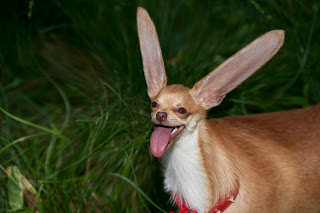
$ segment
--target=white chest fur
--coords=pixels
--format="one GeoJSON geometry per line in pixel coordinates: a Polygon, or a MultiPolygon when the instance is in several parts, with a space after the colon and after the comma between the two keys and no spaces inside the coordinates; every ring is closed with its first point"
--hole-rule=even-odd
{"type": "Polygon", "coordinates": [[[210,208],[210,199],[208,187],[209,187],[208,179],[206,175],[205,170],[201,161],[200,149],[198,145],[198,132],[196,128],[193,132],[185,131],[172,147],[168,149],[163,157],[164,173],[165,178],[164,183],[166,191],[170,192],[174,196],[183,197],[187,205],[189,205],[193,209],[200,213],[210,208]]]}

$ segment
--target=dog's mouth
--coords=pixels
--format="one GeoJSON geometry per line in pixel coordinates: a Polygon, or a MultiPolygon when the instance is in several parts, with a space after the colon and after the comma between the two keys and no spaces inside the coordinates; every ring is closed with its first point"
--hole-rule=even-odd
{"type": "Polygon", "coordinates": [[[168,146],[168,145],[173,141],[182,133],[186,126],[182,125],[173,127],[155,124],[155,128],[151,136],[150,141],[150,147],[152,154],[156,157],[161,157],[168,146]]]}

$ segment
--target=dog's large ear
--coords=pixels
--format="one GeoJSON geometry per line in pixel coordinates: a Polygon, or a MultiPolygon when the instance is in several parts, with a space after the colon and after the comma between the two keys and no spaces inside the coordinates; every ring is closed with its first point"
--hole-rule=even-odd
{"type": "Polygon", "coordinates": [[[167,78],[166,75],[160,46],[156,30],[154,24],[151,19],[147,11],[143,8],[139,7],[137,10],[137,25],[140,44],[140,48],[142,56],[144,73],[148,88],[148,94],[150,98],[154,97],[162,88],[166,86],[167,82],[167,78]]]}
{"type": "Polygon", "coordinates": [[[273,30],[259,37],[255,40],[232,56],[211,72],[204,78],[195,84],[191,91],[192,93],[205,109],[209,109],[220,104],[223,99],[226,95],[228,93],[240,84],[262,66],[276,54],[283,44],[284,38],[284,30],[273,30]]]}

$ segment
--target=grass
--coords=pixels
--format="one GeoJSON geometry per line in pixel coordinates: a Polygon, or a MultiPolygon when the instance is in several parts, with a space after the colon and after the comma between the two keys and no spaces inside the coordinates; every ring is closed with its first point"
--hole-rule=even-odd
{"type": "Polygon", "coordinates": [[[17,180],[5,170],[11,166],[17,166],[23,176],[27,178],[35,189],[41,202],[31,203],[25,195],[22,211],[57,212],[167,212],[175,209],[168,201],[169,195],[164,192],[160,162],[151,155],[148,146],[151,129],[149,105],[143,73],[135,20],[137,6],[143,6],[148,10],[156,25],[166,66],[169,83],[182,83],[190,87],[235,52],[263,33],[273,29],[284,29],[286,33],[285,44],[277,55],[264,67],[238,88],[229,94],[222,104],[209,112],[208,117],[250,114],[303,107],[320,102],[320,70],[318,61],[320,56],[320,39],[319,2],[315,0],[306,2],[301,0],[278,1],[274,0],[260,1],[255,0],[241,1],[194,1],[188,0],[168,1],[85,0],[75,1],[50,0],[45,2],[28,0],[23,2],[13,1],[3,3],[0,18],[2,29],[0,37],[0,179],[0,212],[12,212],[8,194],[9,180],[17,180]]]}

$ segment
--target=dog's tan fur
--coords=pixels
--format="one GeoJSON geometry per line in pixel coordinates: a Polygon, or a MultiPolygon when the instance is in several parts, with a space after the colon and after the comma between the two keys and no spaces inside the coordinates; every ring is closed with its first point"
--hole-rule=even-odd
{"type": "Polygon", "coordinates": [[[216,202],[219,194],[227,193],[234,185],[238,178],[240,187],[239,199],[246,203],[241,205],[244,211],[239,212],[320,212],[320,108],[320,104],[309,108],[287,111],[245,116],[228,117],[208,120],[199,124],[204,131],[199,134],[204,136],[199,142],[204,161],[204,165],[208,173],[215,198],[212,202],[212,207],[216,202]],[[222,161],[217,160],[217,151],[220,157],[222,161]],[[225,174],[221,175],[222,170],[225,174]]]}
{"type": "MultiPolygon", "coordinates": [[[[138,8],[138,28],[145,75],[148,86],[148,92],[151,102],[157,103],[157,107],[152,107],[152,121],[159,125],[156,116],[158,112],[165,112],[168,117],[159,123],[170,127],[184,125],[186,129],[181,134],[188,131],[197,133],[197,146],[200,151],[201,166],[200,170],[205,172],[204,184],[209,185],[208,189],[207,206],[201,208],[208,212],[217,203],[219,199],[227,196],[239,185],[239,194],[234,203],[225,212],[245,212],[249,213],[266,212],[320,212],[320,105],[294,110],[253,115],[206,119],[206,110],[219,104],[227,93],[233,89],[269,60],[282,46],[284,35],[283,31],[273,31],[262,36],[233,56],[190,89],[182,85],[174,85],[166,86],[167,79],[165,73],[159,44],[155,28],[147,12],[143,8],[138,8]],[[241,62],[257,52],[258,57],[241,62]],[[182,107],[186,109],[186,113],[179,113],[178,109],[182,107]],[[246,71],[252,67],[252,71],[246,71]],[[267,53],[263,53],[265,48],[267,53]],[[261,55],[264,59],[260,60],[261,55]]],[[[173,149],[179,138],[169,144],[167,149],[173,149]]]]}

